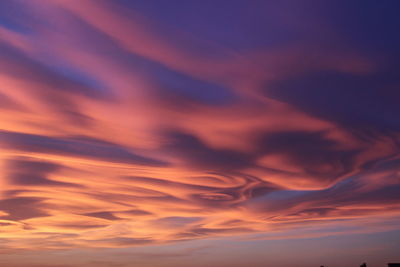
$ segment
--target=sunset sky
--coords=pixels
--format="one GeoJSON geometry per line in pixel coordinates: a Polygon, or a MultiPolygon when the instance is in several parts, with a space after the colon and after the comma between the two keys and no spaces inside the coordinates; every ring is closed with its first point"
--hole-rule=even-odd
{"type": "Polygon", "coordinates": [[[48,0],[2,0],[0,4],[0,267],[265,267],[358,266],[364,261],[375,267],[400,260],[400,1],[392,0],[48,0]]]}

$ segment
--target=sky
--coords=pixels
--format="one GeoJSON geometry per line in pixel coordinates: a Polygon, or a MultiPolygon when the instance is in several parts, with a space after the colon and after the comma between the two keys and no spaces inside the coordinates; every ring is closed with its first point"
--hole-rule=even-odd
{"type": "Polygon", "coordinates": [[[387,262],[400,262],[400,37],[399,0],[202,0],[8,0],[0,2],[0,266],[11,267],[220,267],[359,266],[363,261],[373,267],[386,266],[387,262]]]}

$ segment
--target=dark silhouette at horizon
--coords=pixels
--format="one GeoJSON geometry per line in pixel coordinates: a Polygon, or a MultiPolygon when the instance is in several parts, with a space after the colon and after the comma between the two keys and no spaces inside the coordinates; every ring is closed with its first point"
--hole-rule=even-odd
{"type": "MultiPolygon", "coordinates": [[[[388,263],[388,267],[400,267],[400,263],[388,263]]],[[[361,267],[367,267],[367,265],[364,261],[364,263],[359,266],[361,267]]],[[[320,267],[326,267],[325,265],[321,265],[320,267]]]]}

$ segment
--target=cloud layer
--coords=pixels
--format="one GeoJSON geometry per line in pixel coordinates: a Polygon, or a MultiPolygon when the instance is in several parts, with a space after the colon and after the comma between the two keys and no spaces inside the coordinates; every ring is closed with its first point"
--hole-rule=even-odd
{"type": "MultiPolygon", "coordinates": [[[[350,20],[355,7],[343,1],[332,7],[304,1],[274,3],[234,1],[228,7],[196,3],[192,6],[174,1],[167,7],[124,1],[96,1],[40,0],[34,1],[8,1],[0,4],[0,165],[0,207],[1,249],[56,249],[90,247],[112,248],[161,244],[187,240],[255,234],[270,238],[292,237],[292,231],[307,226],[354,226],[361,221],[372,231],[383,229],[376,223],[396,219],[400,215],[399,94],[398,52],[394,44],[400,44],[387,25],[373,16],[355,18],[350,29],[336,18],[332,9],[346,10],[342,20],[350,20]],[[371,33],[359,27],[365,20],[374,25],[371,33]],[[209,12],[209,21],[205,22],[195,15],[209,12]],[[380,35],[382,42],[368,39],[380,35]],[[172,8],[181,4],[181,10],[172,8]]],[[[317,230],[315,236],[332,233],[317,230]]],[[[374,8],[366,7],[366,14],[374,8]]],[[[389,225],[382,230],[395,228],[389,225]]]]}

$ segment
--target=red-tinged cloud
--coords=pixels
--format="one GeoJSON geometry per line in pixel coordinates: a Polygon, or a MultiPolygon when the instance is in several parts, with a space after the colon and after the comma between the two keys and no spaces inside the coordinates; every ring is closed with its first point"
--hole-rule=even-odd
{"type": "MultiPolygon", "coordinates": [[[[285,39],[271,29],[269,34],[283,45],[273,45],[262,39],[258,48],[232,41],[232,46],[188,32],[167,19],[166,25],[137,8],[115,1],[42,1],[9,1],[14,10],[22,10],[19,16],[7,16],[7,25],[0,23],[0,226],[4,241],[0,246],[9,249],[115,248],[169,243],[187,240],[257,234],[281,238],[292,236],[292,232],[305,226],[344,225],[351,227],[358,221],[371,222],[394,219],[400,215],[399,134],[396,74],[388,70],[392,65],[360,51],[333,27],[325,25],[324,35],[341,45],[333,46],[313,35],[321,28],[312,25],[321,18],[305,15],[301,8],[292,19],[273,15],[272,20],[303,37],[299,40],[285,39]]],[[[319,230],[309,236],[330,234],[319,230]]]]}

